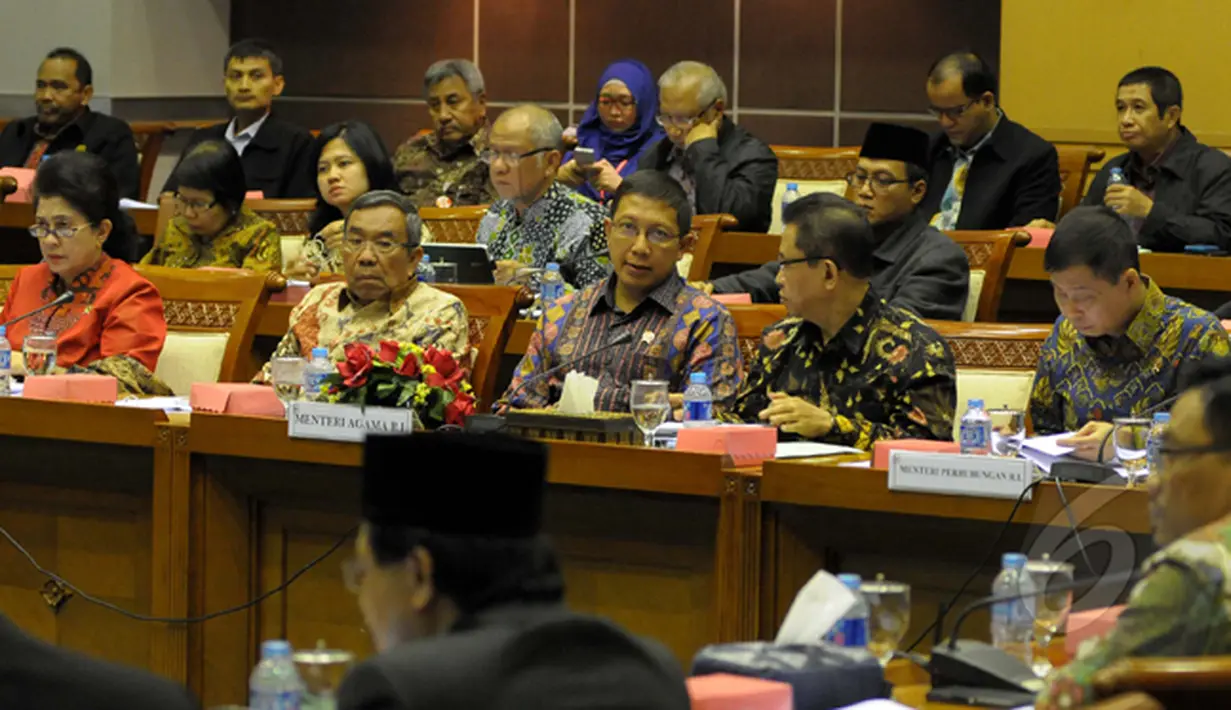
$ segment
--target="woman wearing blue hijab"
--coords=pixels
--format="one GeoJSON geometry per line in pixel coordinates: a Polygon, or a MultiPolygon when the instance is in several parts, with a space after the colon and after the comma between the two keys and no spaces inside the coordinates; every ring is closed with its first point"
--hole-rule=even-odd
{"type": "Polygon", "coordinates": [[[663,136],[663,131],[656,121],[658,110],[658,89],[653,75],[643,63],[632,59],[622,59],[609,65],[599,81],[595,99],[587,108],[577,128],[578,148],[591,148],[595,155],[595,164],[588,168],[578,165],[572,151],[566,154],[558,175],[558,180],[575,188],[581,193],[603,203],[612,196],[624,177],[635,171],[642,149],[663,136]]]}

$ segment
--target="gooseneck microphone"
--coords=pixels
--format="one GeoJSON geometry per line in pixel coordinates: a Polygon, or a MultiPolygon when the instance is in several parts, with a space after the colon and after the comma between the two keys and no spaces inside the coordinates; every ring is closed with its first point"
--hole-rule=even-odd
{"type": "Polygon", "coordinates": [[[542,380],[561,371],[572,367],[595,356],[630,342],[634,335],[629,331],[625,331],[613,337],[606,344],[563,362],[525,379],[508,396],[501,399],[499,404],[508,405],[531,384],[542,380]]]}
{"type": "Polygon", "coordinates": [[[68,290],[63,293],[52,301],[28,312],[10,319],[4,323],[0,323],[0,327],[6,327],[49,309],[59,306],[72,301],[76,294],[74,290],[68,290]]]}

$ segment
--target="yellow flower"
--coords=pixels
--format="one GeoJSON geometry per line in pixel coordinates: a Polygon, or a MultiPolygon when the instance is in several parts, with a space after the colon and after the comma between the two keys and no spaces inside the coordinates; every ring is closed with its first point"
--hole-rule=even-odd
{"type": "Polygon", "coordinates": [[[436,368],[429,364],[424,364],[421,366],[421,370],[425,375],[430,374],[436,374],[437,372],[436,368]]]}
{"type": "Polygon", "coordinates": [[[433,389],[423,382],[419,382],[416,388],[413,398],[414,404],[421,406],[425,404],[428,397],[433,389]]]}

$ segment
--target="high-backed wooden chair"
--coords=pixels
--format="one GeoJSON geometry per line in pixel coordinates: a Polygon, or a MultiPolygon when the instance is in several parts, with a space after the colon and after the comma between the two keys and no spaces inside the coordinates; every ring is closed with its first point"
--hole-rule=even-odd
{"type": "MultiPolygon", "coordinates": [[[[935,329],[948,343],[953,353],[957,372],[957,404],[960,412],[968,400],[974,398],[983,399],[988,409],[1005,407],[1027,411],[1042,344],[1051,332],[1051,325],[1033,324],[968,323],[946,321],[928,321],[928,325],[935,329]]],[[[956,438],[960,424],[955,417],[953,434],[956,438]]]]}
{"type": "Polygon", "coordinates": [[[1104,150],[1089,145],[1056,145],[1059,163],[1059,170],[1062,184],[1057,221],[1080,203],[1093,165],[1102,160],[1105,155],[1104,150]]]}
{"type": "Polygon", "coordinates": [[[690,281],[698,281],[707,279],[712,265],[711,251],[717,237],[727,229],[738,224],[737,218],[728,214],[695,215],[690,228],[694,238],[690,252],[679,264],[681,275],[690,281]]]}
{"type": "Polygon", "coordinates": [[[280,237],[283,269],[298,258],[303,246],[304,240],[312,235],[309,224],[318,202],[312,198],[300,198],[298,199],[271,199],[249,200],[245,202],[245,206],[251,209],[257,214],[272,222],[277,227],[280,237]]]}
{"type": "Polygon", "coordinates": [[[173,124],[166,122],[132,122],[130,126],[133,132],[139,163],[139,173],[140,177],[138,199],[147,200],[155,166],[163,144],[165,140],[174,130],[173,124]]]}
{"type": "Polygon", "coordinates": [[[765,328],[785,318],[787,314],[785,307],[777,304],[758,304],[756,305],[733,305],[728,307],[733,316],[735,322],[738,346],[742,356],[744,369],[742,376],[746,377],[759,349],[762,333],[765,328]]]}
{"type": "Polygon", "coordinates": [[[970,289],[962,320],[969,322],[995,322],[1013,254],[1018,246],[1025,246],[1030,238],[1023,232],[993,231],[954,231],[947,234],[966,252],[970,267],[970,289]]]}
{"type": "Polygon", "coordinates": [[[828,147],[770,146],[779,159],[778,177],[772,202],[775,208],[769,232],[779,234],[783,229],[778,208],[788,183],[795,183],[801,196],[818,192],[846,195],[849,187],[845,181],[846,175],[854,171],[858,161],[859,147],[828,147]]]}
{"type": "Polygon", "coordinates": [[[181,269],[153,266],[138,266],[136,270],[155,285],[163,298],[168,334],[155,374],[180,395],[187,395],[193,382],[220,381],[246,381],[252,374],[248,355],[251,351],[260,315],[267,300],[264,275],[238,270],[181,269]]]}
{"type": "Polygon", "coordinates": [[[1146,693],[1168,710],[1183,710],[1225,707],[1231,695],[1231,656],[1219,656],[1164,658],[1129,658],[1114,663],[1094,676],[1092,682],[1097,697],[1106,698],[1120,693],[1133,692],[1146,693]]]}
{"type": "Polygon", "coordinates": [[[475,243],[480,222],[487,210],[486,205],[447,208],[423,207],[418,211],[426,232],[425,239],[440,243],[475,243]]]}
{"type": "MultiPolygon", "coordinates": [[[[705,257],[704,270],[698,280],[708,280],[715,277],[714,270],[715,265],[737,265],[748,268],[762,265],[777,258],[781,238],[779,234],[748,233],[719,230],[714,234],[705,257]]],[[[719,276],[729,272],[722,272],[719,276]]]]}
{"type": "Polygon", "coordinates": [[[7,299],[8,290],[18,271],[26,265],[0,265],[0,306],[1,308],[7,299]]]}
{"type": "Polygon", "coordinates": [[[499,396],[496,390],[499,365],[516,319],[515,299],[519,288],[508,286],[442,284],[434,284],[439,289],[455,295],[463,301],[468,312],[470,343],[474,353],[471,371],[471,383],[477,398],[476,411],[486,411],[499,396]]]}

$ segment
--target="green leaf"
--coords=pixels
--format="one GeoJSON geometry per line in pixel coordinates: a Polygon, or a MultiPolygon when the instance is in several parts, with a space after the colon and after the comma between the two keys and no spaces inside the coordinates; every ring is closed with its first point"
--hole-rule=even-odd
{"type": "Polygon", "coordinates": [[[402,390],[396,402],[396,407],[405,407],[409,401],[410,402],[414,395],[415,391],[415,387],[407,387],[402,390]]]}

